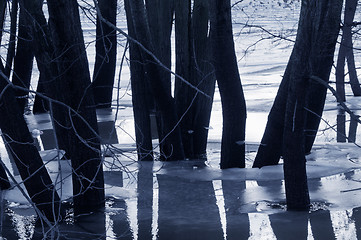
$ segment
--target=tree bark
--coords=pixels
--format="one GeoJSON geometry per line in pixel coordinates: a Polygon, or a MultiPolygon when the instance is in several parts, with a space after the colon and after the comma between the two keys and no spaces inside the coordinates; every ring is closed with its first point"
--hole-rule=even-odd
{"type": "Polygon", "coordinates": [[[283,149],[284,167],[283,165],[285,182],[287,210],[308,210],[310,203],[307,181],[305,151],[305,137],[304,133],[306,113],[305,107],[307,90],[309,79],[309,58],[311,50],[312,39],[311,34],[312,24],[311,17],[312,12],[308,10],[315,7],[312,3],[307,6],[304,1],[301,8],[300,18],[296,41],[294,46],[293,63],[290,76],[285,115],[283,139],[283,149]]]}
{"type": "Polygon", "coordinates": [[[97,130],[97,124],[94,101],[92,95],[90,77],[79,16],[78,6],[76,0],[57,1],[53,0],[48,1],[50,32],[42,10],[42,0],[38,1],[22,1],[25,7],[32,17],[32,34],[36,40],[35,53],[38,60],[42,62],[40,70],[47,80],[45,87],[48,94],[53,100],[51,112],[54,119],[56,134],[60,148],[65,150],[71,160],[73,171],[73,198],[75,215],[97,211],[104,206],[104,183],[99,139],[96,134],[97,130]]]}
{"type": "MultiPolygon", "coordinates": [[[[340,28],[342,5],[342,0],[323,0],[321,1],[317,1],[316,6],[313,11],[315,16],[312,27],[312,46],[310,60],[311,67],[310,76],[316,76],[327,81],[329,80],[331,70],[333,63],[335,48],[340,28]]],[[[305,131],[305,152],[308,153],[311,151],[319,126],[326,98],[327,88],[318,83],[311,81],[308,90],[306,102],[307,113],[305,131]]]]}
{"type": "MultiPolygon", "coordinates": [[[[183,1],[175,1],[175,55],[176,74],[180,76],[184,79],[194,84],[193,79],[190,78],[190,56],[191,52],[190,39],[190,20],[191,2],[188,0],[183,1]]],[[[187,85],[180,79],[176,76],[175,81],[174,97],[178,115],[181,119],[180,125],[184,150],[186,158],[190,159],[194,158],[193,140],[194,132],[192,114],[193,116],[193,107],[192,100],[195,96],[196,92],[187,85]]]]}
{"type": "Polygon", "coordinates": [[[198,94],[195,100],[193,110],[193,149],[195,158],[206,158],[206,153],[208,136],[208,132],[215,88],[215,84],[216,80],[213,67],[211,63],[211,59],[212,55],[210,45],[210,40],[208,35],[209,27],[209,2],[206,0],[195,0],[194,3],[192,18],[191,41],[191,71],[190,75],[192,80],[198,88],[209,96],[209,98],[202,95],[198,94]]]}
{"type": "MultiPolygon", "coordinates": [[[[6,0],[2,0],[1,2],[0,0],[0,28],[3,29],[4,29],[4,25],[6,14],[6,10],[7,2],[6,0]]],[[[2,39],[3,33],[3,31],[0,31],[0,44],[2,39]]]]}
{"type": "MultiPolygon", "coordinates": [[[[64,215],[60,207],[61,201],[56,191],[35,145],[21,111],[16,102],[13,90],[8,84],[9,84],[2,75],[0,78],[0,90],[2,91],[2,95],[0,99],[0,127],[6,143],[9,147],[14,158],[15,163],[18,169],[27,191],[32,201],[38,209],[49,221],[54,222],[59,221],[64,215]]],[[[4,68],[1,63],[0,70],[3,74],[4,68]]]]}
{"type": "Polygon", "coordinates": [[[9,78],[10,76],[13,63],[14,55],[15,57],[16,41],[17,19],[18,15],[18,0],[14,0],[11,5],[10,22],[11,20],[10,27],[10,33],[8,49],[6,59],[6,63],[4,71],[5,75],[9,78]]]}
{"type": "MultiPolygon", "coordinates": [[[[27,14],[22,7],[20,8],[19,19],[18,33],[18,37],[16,53],[14,60],[14,68],[12,80],[13,84],[24,88],[29,89],[30,85],[33,63],[34,56],[33,51],[32,40],[30,34],[30,28],[29,21],[27,18],[27,14]]],[[[28,98],[28,91],[16,89],[15,94],[16,98],[21,110],[24,111],[27,104],[28,98]]]]}
{"type": "Polygon", "coordinates": [[[246,113],[246,107],[235,54],[233,38],[231,16],[231,6],[229,0],[212,0],[210,3],[210,36],[214,67],[219,89],[221,95],[223,119],[222,143],[221,150],[221,168],[241,167],[245,167],[245,135],[246,113]]]}
{"type": "MultiPolygon", "coordinates": [[[[98,108],[111,108],[115,71],[116,67],[116,57],[117,35],[115,29],[111,28],[106,24],[97,19],[96,34],[96,55],[92,86],[94,90],[94,99],[96,104],[98,108]]],[[[108,1],[106,0],[98,0],[99,9],[103,17],[116,26],[116,21],[117,1],[115,0],[108,1]]]]}
{"type": "MultiPolygon", "coordinates": [[[[129,46],[130,67],[131,77],[132,98],[135,126],[136,142],[137,146],[138,160],[153,161],[152,140],[151,128],[150,119],[150,111],[149,100],[147,97],[149,90],[147,86],[140,50],[138,46],[134,43],[130,41],[129,46]]],[[[134,38],[135,34],[133,22],[131,13],[129,7],[128,1],[125,1],[125,8],[127,16],[127,20],[128,32],[129,36],[134,38]]]]}
{"type": "MultiPolygon", "coordinates": [[[[162,143],[161,148],[161,153],[165,160],[181,160],[185,158],[181,136],[180,129],[177,123],[178,120],[174,101],[169,90],[168,84],[166,84],[162,73],[163,69],[159,65],[155,63],[152,56],[145,52],[141,51],[142,58],[144,63],[144,68],[146,72],[153,95],[155,99],[155,103],[161,114],[163,129],[163,133],[167,134],[159,141],[162,143]]],[[[144,3],[140,0],[129,1],[130,7],[135,30],[136,38],[143,46],[151,52],[154,52],[154,49],[145,12],[144,3]]]]}
{"type": "MultiPolygon", "coordinates": [[[[93,212],[98,210],[104,207],[105,198],[104,193],[104,183],[102,163],[100,152],[100,141],[96,134],[98,131],[94,100],[91,85],[88,64],[80,21],[78,5],[77,0],[65,0],[61,2],[56,0],[48,0],[49,22],[56,52],[59,61],[58,66],[61,74],[54,83],[59,89],[52,93],[57,99],[66,104],[76,111],[69,113],[68,123],[71,127],[68,132],[68,137],[70,141],[70,148],[65,150],[70,153],[73,171],[73,191],[74,211],[75,215],[93,212]],[[65,88],[64,92],[59,91],[60,87],[65,88]]],[[[62,110],[63,114],[67,112],[62,110]]]]}
{"type": "MultiPolygon", "coordinates": [[[[302,67],[298,67],[295,65],[297,61],[296,56],[300,56],[302,52],[307,51],[309,55],[307,59],[308,65],[308,76],[316,75],[328,82],[333,60],[334,52],[339,29],[340,18],[342,6],[342,0],[327,0],[317,1],[314,0],[310,1],[303,1],[302,5],[306,8],[309,13],[300,15],[298,31],[311,32],[302,38],[308,37],[310,39],[303,39],[299,37],[296,42],[301,40],[310,42],[306,49],[298,48],[294,48],[291,55],[282,81],[277,94],[275,101],[269,114],[265,132],[262,139],[253,167],[259,167],[278,164],[283,149],[283,137],[286,103],[288,96],[289,81],[298,71],[302,71],[302,67]],[[309,19],[304,19],[306,15],[309,19]]],[[[307,109],[305,124],[305,153],[310,153],[317,132],[325,101],[327,88],[315,82],[310,82],[306,92],[306,100],[305,105],[307,109]]]]}
{"type": "Polygon", "coordinates": [[[358,80],[357,75],[355,64],[353,51],[352,34],[352,27],[357,5],[358,0],[346,0],[345,5],[344,19],[344,23],[342,29],[342,37],[338,55],[336,70],[336,89],[339,95],[344,102],[346,100],[345,95],[344,83],[345,71],[344,72],[345,66],[345,61],[347,58],[348,72],[351,88],[353,92],[354,96],[361,96],[361,88],[358,80]]]}

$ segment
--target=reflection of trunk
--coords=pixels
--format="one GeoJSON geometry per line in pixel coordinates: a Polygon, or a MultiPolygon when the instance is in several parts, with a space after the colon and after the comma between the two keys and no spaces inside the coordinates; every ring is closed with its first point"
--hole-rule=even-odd
{"type": "MultiPolygon", "coordinates": [[[[136,44],[130,41],[129,44],[130,68],[131,76],[132,100],[135,126],[136,141],[137,145],[138,160],[153,160],[152,143],[152,139],[149,107],[149,98],[146,96],[149,95],[149,90],[147,87],[144,70],[143,67],[142,60],[139,48],[136,44]]],[[[129,7],[128,1],[125,1],[125,7],[127,16],[128,32],[129,35],[134,38],[135,36],[134,27],[131,14],[129,7]]]]}
{"type": "Polygon", "coordinates": [[[352,117],[350,117],[349,133],[348,138],[348,142],[351,143],[355,143],[356,141],[356,135],[357,131],[358,123],[356,119],[352,117]]]}
{"type": "Polygon", "coordinates": [[[304,212],[301,213],[297,212],[292,212],[284,213],[279,213],[269,215],[271,226],[276,237],[276,239],[293,239],[304,240],[308,239],[308,213],[304,212]],[[280,221],[280,219],[287,219],[287,221],[280,221]]]}
{"type": "MultiPolygon", "coordinates": [[[[115,30],[106,24],[97,19],[96,36],[97,39],[96,44],[96,55],[92,85],[94,90],[94,100],[97,107],[103,107],[107,108],[111,107],[114,80],[116,64],[116,53],[117,39],[115,30]]],[[[99,0],[98,3],[99,9],[103,17],[110,22],[116,26],[116,21],[117,1],[115,0],[107,1],[109,0],[99,0]]]]}
{"type": "Polygon", "coordinates": [[[226,218],[227,222],[226,224],[227,228],[226,231],[227,239],[249,239],[249,231],[250,225],[248,215],[249,214],[240,212],[240,207],[244,204],[245,200],[243,194],[246,188],[245,182],[239,182],[223,180],[222,182],[222,186],[224,201],[224,206],[226,210],[226,218]]]}
{"type": "Polygon", "coordinates": [[[361,207],[357,207],[359,208],[354,208],[353,211],[352,216],[352,220],[355,222],[356,232],[357,239],[361,239],[361,207]]]}
{"type": "MultiPolygon", "coordinates": [[[[27,14],[22,7],[20,10],[18,36],[17,47],[16,54],[14,60],[14,71],[12,80],[13,84],[17,85],[26,89],[29,89],[30,83],[34,57],[33,53],[32,40],[29,31],[31,27],[27,18],[27,14]]],[[[15,90],[15,96],[17,97],[17,101],[19,105],[21,110],[23,111],[27,104],[28,97],[28,91],[19,90],[15,90]]]]}
{"type": "Polygon", "coordinates": [[[346,142],[346,118],[345,111],[342,107],[338,106],[337,123],[337,142],[346,142]]]}
{"type": "Polygon", "coordinates": [[[152,239],[152,230],[153,196],[153,163],[143,163],[139,165],[139,169],[137,181],[138,184],[137,189],[138,194],[137,203],[138,215],[137,213],[138,219],[138,239],[152,239]]]}
{"type": "Polygon", "coordinates": [[[173,239],[176,233],[179,239],[223,239],[223,235],[219,212],[216,203],[216,199],[213,187],[212,182],[208,181],[194,181],[186,179],[181,179],[177,177],[172,177],[168,175],[163,175],[159,174],[157,176],[159,187],[159,204],[158,223],[159,229],[158,233],[159,239],[173,239]]]}
{"type": "Polygon", "coordinates": [[[320,210],[318,211],[312,211],[309,215],[309,219],[312,231],[313,238],[316,239],[336,239],[335,236],[333,229],[330,213],[329,211],[320,210]]]}
{"type": "Polygon", "coordinates": [[[347,58],[348,67],[348,71],[350,83],[352,90],[355,96],[361,96],[361,90],[357,76],[355,64],[353,51],[352,36],[352,27],[358,0],[346,0],[345,4],[344,23],[342,30],[343,31],[342,38],[339,50],[336,69],[336,90],[342,101],[345,101],[345,93],[344,84],[345,70],[344,72],[345,65],[345,61],[347,58]]]}
{"type": "MultiPolygon", "coordinates": [[[[44,216],[50,221],[57,221],[60,213],[60,199],[56,191],[40,156],[34,144],[34,141],[30,133],[22,113],[17,105],[12,88],[7,88],[0,100],[0,127],[6,143],[8,145],[15,162],[28,193],[32,201],[44,216]]],[[[0,89],[2,92],[8,83],[2,76],[0,82],[0,89]]],[[[2,73],[4,70],[3,66],[1,66],[2,73]]]]}
{"type": "MultiPolygon", "coordinates": [[[[324,0],[320,1],[313,0],[308,2],[304,1],[302,6],[307,10],[307,14],[301,14],[300,18],[298,31],[302,31],[307,35],[303,36],[296,40],[296,45],[299,40],[310,42],[306,48],[294,48],[288,63],[288,65],[274,103],[270,112],[265,132],[254,163],[254,167],[259,167],[277,164],[284,148],[282,146],[283,141],[284,115],[285,110],[290,78],[304,70],[302,67],[296,65],[296,56],[303,54],[305,50],[309,53],[305,61],[307,61],[308,70],[303,77],[317,76],[328,82],[333,60],[333,56],[336,42],[339,30],[340,17],[342,8],[342,0],[336,0],[328,1],[324,0]]],[[[305,153],[310,152],[317,132],[325,101],[327,88],[315,82],[310,82],[306,94],[306,107],[309,111],[306,113],[305,140],[305,153]]]]}
{"type": "Polygon", "coordinates": [[[245,167],[245,134],[246,112],[246,107],[235,54],[232,30],[230,0],[212,0],[210,3],[210,11],[211,15],[210,20],[210,35],[214,66],[222,103],[223,123],[221,154],[221,168],[240,167],[245,167]]]}
{"type": "MultiPolygon", "coordinates": [[[[165,81],[163,72],[165,71],[159,65],[155,63],[153,57],[144,51],[141,51],[142,58],[144,63],[144,68],[149,79],[149,84],[153,93],[157,108],[161,112],[162,132],[166,134],[164,138],[160,140],[161,144],[161,153],[164,158],[168,160],[177,160],[184,159],[183,143],[182,143],[180,129],[177,125],[177,117],[174,100],[169,90],[169,85],[165,81]]],[[[153,44],[151,40],[149,28],[146,17],[143,1],[137,0],[129,1],[129,3],[133,22],[137,39],[143,46],[152,52],[154,52],[153,44]]]]}

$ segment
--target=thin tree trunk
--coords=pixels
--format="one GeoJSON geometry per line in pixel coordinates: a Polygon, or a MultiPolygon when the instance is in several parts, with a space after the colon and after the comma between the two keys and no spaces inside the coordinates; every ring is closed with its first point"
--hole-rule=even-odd
{"type": "Polygon", "coordinates": [[[336,121],[337,131],[336,138],[337,142],[346,142],[347,137],[346,134],[346,119],[345,110],[340,106],[338,106],[338,112],[336,121]]]}
{"type": "MultiPolygon", "coordinates": [[[[149,89],[147,87],[142,61],[141,54],[138,46],[134,43],[130,41],[129,46],[130,66],[131,78],[132,98],[135,127],[136,140],[137,146],[138,160],[146,160],[150,161],[153,160],[152,141],[151,127],[150,120],[150,110],[149,102],[147,98],[148,93],[149,89]]],[[[125,1],[125,7],[127,18],[128,33],[131,37],[135,37],[134,27],[131,14],[129,7],[128,1],[125,1]]]]}
{"type": "MultiPolygon", "coordinates": [[[[0,29],[4,29],[4,24],[6,16],[6,12],[7,0],[1,0],[0,3],[0,29]]],[[[3,34],[3,31],[0,31],[0,42],[1,42],[3,34]]]]}
{"type": "MultiPolygon", "coordinates": [[[[116,32],[114,29],[103,23],[97,18],[96,37],[97,38],[96,45],[96,55],[94,71],[93,78],[94,100],[98,108],[107,108],[111,107],[114,80],[116,64],[116,55],[117,37],[116,32]]],[[[109,0],[98,0],[99,9],[103,17],[116,26],[117,0],[107,1],[109,0]]]]}
{"type": "Polygon", "coordinates": [[[221,95],[223,119],[222,143],[221,150],[221,168],[241,167],[245,167],[245,135],[246,113],[246,106],[239,74],[238,69],[234,46],[232,29],[230,0],[212,0],[210,3],[210,28],[210,35],[214,66],[219,89],[221,95]]]}
{"type": "Polygon", "coordinates": [[[192,19],[191,40],[191,71],[190,75],[192,80],[198,88],[209,96],[209,99],[203,95],[198,94],[194,104],[193,111],[193,144],[194,158],[206,158],[206,153],[208,136],[208,132],[215,88],[215,84],[216,80],[211,61],[210,40],[208,35],[209,27],[209,4],[208,0],[195,0],[194,3],[192,19]]]}
{"type": "MultiPolygon", "coordinates": [[[[159,140],[162,144],[161,153],[166,160],[180,160],[184,159],[184,155],[183,146],[181,138],[180,128],[177,124],[177,117],[174,100],[171,95],[168,86],[164,81],[161,67],[155,63],[152,56],[145,52],[141,51],[142,58],[144,63],[144,68],[147,73],[147,75],[152,92],[155,99],[156,105],[161,114],[163,128],[163,132],[166,134],[164,138],[159,140]]],[[[128,1],[131,11],[137,40],[150,51],[154,52],[153,44],[150,35],[149,27],[147,21],[144,4],[141,0],[128,1]]]]}
{"type": "MultiPolygon", "coordinates": [[[[190,63],[191,59],[190,56],[191,52],[190,39],[190,20],[191,2],[188,0],[183,1],[175,1],[175,39],[176,61],[176,73],[194,85],[194,79],[190,79],[190,63]]],[[[192,104],[192,100],[195,96],[196,92],[188,86],[180,79],[176,76],[175,81],[175,87],[174,96],[177,109],[177,113],[179,117],[182,117],[180,124],[183,144],[186,158],[190,159],[194,158],[193,139],[194,135],[193,120],[193,111],[194,105],[192,104]]]]}
{"type": "MultiPolygon", "coordinates": [[[[361,96],[361,89],[356,70],[353,50],[352,35],[352,27],[356,10],[358,2],[358,0],[346,0],[345,5],[344,21],[343,32],[343,38],[341,39],[346,39],[344,43],[347,49],[346,50],[346,55],[348,70],[349,77],[351,88],[353,92],[354,96],[361,96]]],[[[341,45],[343,44],[341,41],[341,45]]]]}
{"type": "MultiPolygon", "coordinates": [[[[40,156],[38,152],[23,116],[16,102],[12,88],[7,88],[8,84],[9,84],[3,76],[0,77],[0,88],[2,92],[2,95],[0,99],[0,127],[6,143],[12,152],[13,157],[27,191],[32,201],[40,211],[49,221],[54,222],[59,221],[63,214],[60,208],[61,202],[40,156]],[[7,89],[3,92],[6,87],[7,89]]],[[[1,64],[0,69],[3,74],[4,68],[1,64]]]]}
{"type": "MultiPolygon", "coordinates": [[[[30,34],[30,28],[29,21],[27,18],[27,14],[22,7],[20,10],[19,17],[18,37],[16,53],[14,60],[14,71],[12,79],[13,84],[24,88],[29,90],[30,84],[34,58],[32,40],[30,34]]],[[[27,104],[28,98],[28,91],[18,90],[18,89],[14,92],[21,110],[24,111],[27,104]]]]}
{"type": "Polygon", "coordinates": [[[11,20],[10,27],[10,33],[8,49],[7,53],[5,69],[4,71],[5,75],[9,78],[10,77],[13,61],[15,55],[16,39],[17,22],[18,4],[18,0],[14,0],[13,2],[12,0],[12,5],[10,17],[10,22],[11,20]]]}
{"type": "MultiPolygon", "coordinates": [[[[37,87],[36,92],[44,95],[48,95],[46,93],[46,86],[45,86],[47,79],[47,77],[41,69],[48,68],[41,61],[36,58],[37,64],[39,71],[39,76],[38,83],[37,87]]],[[[33,107],[33,114],[36,114],[45,113],[49,111],[49,102],[38,94],[36,94],[35,97],[33,107]]]]}

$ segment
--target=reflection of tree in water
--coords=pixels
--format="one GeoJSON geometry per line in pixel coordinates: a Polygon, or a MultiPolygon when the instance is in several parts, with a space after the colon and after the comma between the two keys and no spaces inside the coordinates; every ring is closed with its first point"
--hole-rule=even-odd
{"type": "Polygon", "coordinates": [[[241,207],[245,201],[244,196],[244,192],[246,188],[245,182],[230,181],[222,180],[222,186],[224,201],[226,212],[226,218],[227,222],[226,225],[227,239],[248,239],[249,235],[249,230],[250,226],[249,221],[248,214],[242,211],[241,207]]]}
{"type": "Polygon", "coordinates": [[[158,222],[159,226],[159,239],[222,239],[223,235],[218,208],[216,203],[216,199],[213,187],[212,182],[208,181],[195,181],[164,175],[157,175],[159,187],[159,218],[158,222]]]}

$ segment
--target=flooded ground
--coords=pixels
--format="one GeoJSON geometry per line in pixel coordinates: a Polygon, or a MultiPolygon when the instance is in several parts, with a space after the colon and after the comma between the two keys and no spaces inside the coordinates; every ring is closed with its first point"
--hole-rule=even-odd
{"type": "MultiPolygon", "coordinates": [[[[307,158],[307,168],[312,209],[308,212],[287,212],[285,206],[285,195],[282,165],[255,169],[250,169],[266,124],[268,112],[274,99],[291,51],[296,30],[300,3],[296,1],[255,1],[245,0],[233,8],[234,29],[237,57],[248,108],[246,141],[247,153],[247,169],[219,170],[219,163],[222,120],[220,97],[216,90],[210,126],[207,161],[182,161],[174,163],[152,162],[136,162],[134,126],[129,83],[129,70],[125,62],[115,84],[113,108],[109,111],[103,110],[98,111],[99,128],[106,157],[104,161],[107,205],[104,212],[82,217],[74,222],[70,202],[66,221],[52,229],[37,227],[35,212],[16,186],[21,181],[16,169],[9,158],[4,145],[0,144],[1,158],[16,178],[12,189],[1,193],[1,239],[43,239],[44,237],[66,239],[250,239],[361,239],[361,150],[357,145],[349,143],[337,143],[336,119],[339,112],[336,101],[332,95],[328,95],[322,123],[312,152],[307,158]]],[[[72,195],[70,162],[57,159],[53,132],[49,116],[45,114],[35,116],[30,114],[26,116],[31,131],[38,142],[39,150],[62,199],[68,203],[72,195]]],[[[91,72],[94,64],[94,24],[83,16],[85,40],[90,43],[87,49],[91,72]]],[[[357,114],[360,109],[359,99],[352,97],[348,87],[348,104],[357,114]]],[[[120,8],[118,25],[125,30],[124,11],[120,8]]],[[[124,38],[119,37],[119,63],[125,44],[124,38]]],[[[345,116],[345,135],[349,133],[349,117],[345,116]]],[[[355,51],[356,66],[360,66],[360,52],[355,51]]],[[[356,131],[356,144],[361,142],[359,127],[356,131]]],[[[38,78],[36,70],[33,75],[34,79],[38,78]]],[[[32,87],[36,89],[35,79],[32,87]]]]}

